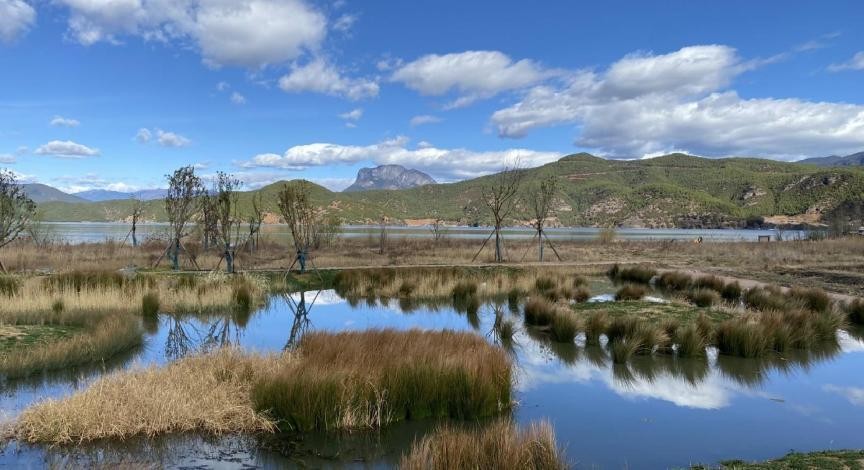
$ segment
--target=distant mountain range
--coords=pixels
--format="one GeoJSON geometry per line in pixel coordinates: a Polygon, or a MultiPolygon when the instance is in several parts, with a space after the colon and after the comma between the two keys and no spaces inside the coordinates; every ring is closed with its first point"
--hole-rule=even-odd
{"type": "Polygon", "coordinates": [[[859,152],[854,154],[845,156],[833,156],[814,158],[810,158],[798,161],[797,163],[817,165],[817,166],[832,167],[860,166],[864,166],[864,152],[859,152]]]}
{"type": "Polygon", "coordinates": [[[51,202],[78,203],[90,202],[85,198],[69,194],[47,185],[36,183],[22,185],[24,191],[30,199],[39,204],[51,202]]]}
{"type": "Polygon", "coordinates": [[[363,168],[359,170],[357,177],[354,183],[343,191],[346,192],[351,192],[371,190],[390,190],[407,189],[430,184],[436,184],[436,181],[428,175],[418,170],[408,169],[400,165],[383,165],[372,168],[363,168]]]}
{"type": "Polygon", "coordinates": [[[132,192],[125,192],[105,190],[91,190],[73,193],[74,196],[93,202],[98,202],[136,198],[144,201],[159,199],[163,198],[168,191],[164,189],[151,189],[132,192]]]}
{"type": "MultiPolygon", "coordinates": [[[[550,177],[558,179],[559,191],[555,203],[555,217],[549,225],[608,227],[613,226],[671,228],[712,228],[754,226],[762,224],[818,224],[843,207],[864,207],[864,166],[824,167],[753,158],[706,159],[683,154],[673,154],[645,160],[609,160],[581,152],[542,166],[523,170],[522,200],[507,224],[528,224],[532,217],[529,209],[540,182],[550,177]]],[[[313,184],[311,196],[314,204],[346,223],[376,223],[384,215],[391,223],[420,224],[432,217],[439,217],[449,223],[470,224],[489,224],[488,212],[482,204],[482,192],[493,180],[493,175],[447,184],[427,184],[406,189],[334,192],[313,184]]],[[[76,195],[74,200],[40,203],[44,219],[51,221],[107,221],[124,219],[129,213],[132,204],[129,199],[81,203],[76,195]]],[[[240,213],[248,213],[253,194],[260,194],[269,220],[278,220],[277,194],[286,182],[281,181],[253,191],[240,193],[240,213]]],[[[159,199],[146,202],[145,216],[148,220],[165,221],[164,205],[159,199]]],[[[373,170],[370,177],[362,181],[376,181],[373,170]]]]}

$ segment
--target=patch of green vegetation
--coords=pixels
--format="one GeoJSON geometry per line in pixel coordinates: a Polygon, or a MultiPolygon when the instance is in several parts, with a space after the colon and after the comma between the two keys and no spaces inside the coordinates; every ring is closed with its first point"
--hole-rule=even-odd
{"type": "MultiPolygon", "coordinates": [[[[807,453],[791,453],[779,459],[752,463],[739,460],[721,461],[720,468],[726,470],[808,470],[812,469],[827,470],[864,470],[864,450],[839,450],[837,451],[822,451],[807,453]]],[[[712,467],[704,466],[695,466],[690,468],[707,470],[712,467]]]]}
{"type": "Polygon", "coordinates": [[[675,302],[661,303],[642,301],[619,301],[617,302],[598,302],[576,304],[571,307],[578,313],[586,315],[596,312],[605,312],[610,318],[632,316],[658,324],[670,319],[678,321],[682,325],[695,322],[702,313],[713,322],[719,323],[732,317],[729,313],[713,309],[699,308],[691,305],[681,304],[675,302]]]}
{"type": "Polygon", "coordinates": [[[6,326],[0,326],[0,354],[12,351],[50,343],[71,337],[83,329],[79,327],[64,325],[65,326],[51,325],[8,325],[6,326]]]}

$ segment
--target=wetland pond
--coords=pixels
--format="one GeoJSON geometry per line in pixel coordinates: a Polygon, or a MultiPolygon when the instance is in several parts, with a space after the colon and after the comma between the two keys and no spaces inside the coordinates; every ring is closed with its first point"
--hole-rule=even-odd
{"type": "MultiPolygon", "coordinates": [[[[751,460],[779,457],[791,450],[802,451],[864,447],[864,373],[864,342],[861,335],[839,331],[839,349],[798,351],[779,358],[751,359],[723,356],[711,350],[706,359],[686,359],[669,355],[637,356],[626,364],[615,364],[603,346],[585,346],[581,337],[573,344],[554,343],[522,323],[522,315],[509,309],[507,302],[482,304],[476,314],[460,313],[449,305],[400,304],[399,300],[345,300],[331,290],[272,296],[266,307],[242,317],[235,315],[181,316],[160,315],[158,324],[150,325],[144,346],[108,363],[74,371],[0,384],[0,418],[12,419],[26,407],[42,399],[64,396],[83,388],[95,378],[112,370],[163,363],[219,345],[234,344],[248,350],[267,352],[291,348],[306,332],[357,330],[381,328],[473,331],[493,342],[499,342],[493,325],[503,316],[518,325],[512,342],[506,345],[514,357],[515,421],[522,424],[546,418],[554,425],[558,441],[576,468],[677,468],[735,458],[751,460]]],[[[435,422],[406,422],[375,432],[294,436],[206,436],[194,434],[67,447],[30,446],[11,442],[0,448],[0,466],[48,467],[85,466],[99,462],[194,468],[302,467],[315,468],[391,468],[415,438],[433,430],[435,422]]],[[[590,282],[595,297],[613,292],[614,285],[598,278],[590,282]]]]}

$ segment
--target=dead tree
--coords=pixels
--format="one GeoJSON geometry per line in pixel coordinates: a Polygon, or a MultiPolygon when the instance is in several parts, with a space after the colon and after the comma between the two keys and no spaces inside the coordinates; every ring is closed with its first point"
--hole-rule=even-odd
{"type": "Polygon", "coordinates": [[[181,240],[184,235],[185,228],[198,208],[198,201],[203,192],[203,188],[200,178],[196,175],[192,166],[186,166],[176,170],[172,175],[165,175],[169,183],[169,187],[165,199],[165,208],[170,228],[171,244],[168,249],[174,271],[179,270],[179,259],[181,247],[181,240]]]}
{"type": "Polygon", "coordinates": [[[254,252],[258,247],[260,239],[260,234],[261,226],[263,223],[263,213],[262,194],[259,192],[252,195],[251,202],[251,213],[248,219],[249,238],[247,242],[250,252],[254,252]]]}
{"type": "Polygon", "coordinates": [[[501,172],[488,178],[488,183],[481,189],[481,200],[491,213],[494,230],[486,240],[483,246],[494,236],[495,240],[495,261],[499,263],[504,261],[503,242],[501,231],[504,222],[510,215],[516,207],[518,202],[518,194],[523,175],[518,166],[507,167],[501,172]]]}
{"type": "Polygon", "coordinates": [[[209,250],[211,246],[215,246],[218,242],[220,236],[218,222],[219,224],[216,195],[209,191],[202,191],[199,201],[200,209],[198,216],[198,222],[201,230],[202,240],[202,247],[204,251],[209,250]]]}
{"type": "Polygon", "coordinates": [[[284,184],[278,195],[278,207],[291,233],[296,254],[292,267],[296,263],[300,263],[301,273],[305,271],[305,265],[309,249],[315,237],[316,223],[316,216],[315,209],[310,199],[309,184],[302,180],[292,185],[284,184]]]}
{"type": "Polygon", "coordinates": [[[136,197],[135,197],[132,204],[131,211],[131,228],[129,234],[131,236],[133,248],[138,246],[137,233],[137,226],[139,222],[143,217],[144,209],[144,204],[142,200],[136,197]]]}
{"type": "Polygon", "coordinates": [[[544,230],[546,221],[552,214],[554,201],[558,189],[557,180],[554,176],[551,176],[542,181],[536,191],[532,191],[533,197],[531,207],[535,219],[534,226],[539,245],[538,244],[540,262],[544,261],[544,247],[547,240],[558,258],[560,262],[560,257],[546,235],[544,230]]]}
{"type": "Polygon", "coordinates": [[[235,248],[239,234],[240,219],[237,215],[239,195],[236,190],[240,186],[241,182],[233,176],[220,171],[217,175],[211,197],[213,198],[219,236],[224,247],[224,257],[226,261],[226,272],[230,274],[234,273],[235,248]]]}
{"type": "MultiPolygon", "coordinates": [[[[2,170],[0,174],[0,249],[16,240],[25,229],[33,218],[36,212],[36,205],[26,194],[23,188],[18,182],[14,174],[10,171],[2,170]]],[[[0,271],[6,272],[5,266],[0,261],[0,271]]]]}

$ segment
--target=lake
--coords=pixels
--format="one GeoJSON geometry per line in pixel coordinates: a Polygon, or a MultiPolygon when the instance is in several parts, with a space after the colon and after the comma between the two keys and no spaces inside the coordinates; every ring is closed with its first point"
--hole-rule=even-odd
{"type": "MultiPolygon", "coordinates": [[[[773,230],[727,229],[666,229],[620,228],[616,230],[616,238],[626,240],[668,240],[693,241],[701,237],[706,241],[758,241],[759,236],[771,236],[772,240],[776,238],[778,232],[773,230]]],[[[84,243],[101,242],[107,240],[122,241],[127,239],[130,229],[128,224],[114,223],[67,222],[41,223],[45,233],[55,240],[70,243],[84,243]]],[[[597,239],[601,230],[597,228],[550,228],[546,230],[549,238],[557,240],[589,241],[597,239]]],[[[453,226],[445,228],[446,237],[462,239],[485,239],[493,229],[487,227],[453,226]]],[[[387,237],[400,238],[430,238],[433,233],[426,227],[387,226],[387,237]]],[[[378,225],[345,225],[340,236],[350,238],[377,237],[382,229],[378,225]]],[[[138,239],[142,240],[151,237],[167,238],[168,224],[146,224],[138,227],[138,239]]],[[[286,240],[290,238],[287,225],[273,224],[262,226],[262,236],[277,240],[286,240]]],[[[532,229],[523,227],[513,227],[504,230],[505,237],[512,239],[531,239],[535,233],[532,229]]],[[[782,236],[786,239],[807,238],[807,231],[783,231],[782,236]]]]}
{"type": "MultiPolygon", "coordinates": [[[[9,419],[37,400],[68,395],[108,371],[141,365],[160,364],[222,344],[234,344],[252,351],[280,351],[295,344],[304,333],[315,330],[336,331],[381,328],[473,331],[496,343],[493,326],[496,315],[503,315],[520,325],[511,352],[514,358],[516,406],[512,416],[521,425],[538,419],[550,419],[569,458],[581,468],[646,469],[685,467],[696,462],[711,463],[730,458],[761,459],[781,456],[792,449],[801,451],[864,447],[861,425],[864,421],[864,334],[839,331],[839,348],[793,352],[783,357],[747,359],[719,355],[712,350],[707,359],[687,359],[661,354],[637,357],[626,365],[614,364],[604,346],[584,346],[582,337],[573,344],[553,343],[522,325],[522,315],[510,312],[506,304],[484,304],[476,315],[456,312],[450,305],[400,306],[399,301],[348,301],[330,290],[272,296],[268,305],[244,320],[218,315],[203,317],[161,315],[142,348],[94,368],[45,376],[21,382],[1,384],[0,407],[9,419]],[[308,307],[308,315],[296,315],[300,301],[308,307]]],[[[196,435],[171,436],[155,439],[134,439],[118,444],[92,444],[72,449],[20,446],[13,442],[0,451],[0,466],[85,466],[95,460],[134,462],[158,462],[159,466],[242,468],[249,466],[280,468],[291,466],[346,468],[390,468],[409,447],[414,437],[429,432],[434,423],[408,422],[374,433],[358,433],[336,436],[304,436],[301,442],[280,437],[211,437],[196,435]]],[[[591,290],[600,300],[616,289],[604,278],[592,278],[591,290]]]]}

